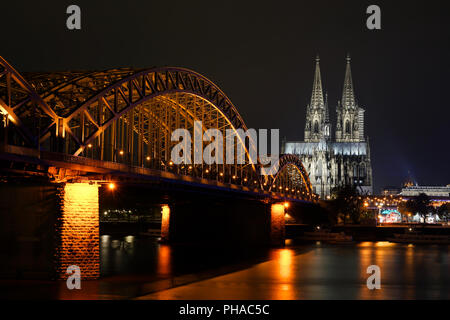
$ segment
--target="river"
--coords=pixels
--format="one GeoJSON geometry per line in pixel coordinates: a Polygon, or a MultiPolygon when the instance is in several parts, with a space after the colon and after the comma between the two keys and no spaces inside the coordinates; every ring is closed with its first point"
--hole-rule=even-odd
{"type": "Polygon", "coordinates": [[[134,236],[118,237],[103,235],[101,239],[101,273],[104,278],[115,277],[141,279],[147,283],[159,283],[155,286],[148,286],[143,290],[140,299],[351,299],[450,299],[449,252],[450,246],[428,245],[397,244],[386,242],[358,242],[348,245],[333,245],[319,242],[306,244],[294,243],[288,239],[285,248],[269,249],[222,248],[211,246],[177,246],[163,245],[150,238],[138,238],[134,236]],[[367,268],[370,264],[380,266],[381,289],[368,290],[366,283],[368,277],[367,268]]]}

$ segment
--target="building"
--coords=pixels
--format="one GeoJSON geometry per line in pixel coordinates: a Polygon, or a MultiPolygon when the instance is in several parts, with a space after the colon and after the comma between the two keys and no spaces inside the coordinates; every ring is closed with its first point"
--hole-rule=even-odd
{"type": "Polygon", "coordinates": [[[388,187],[383,187],[381,193],[382,195],[386,196],[393,195],[391,196],[398,195],[399,195],[401,191],[401,188],[392,186],[386,186],[388,187]]]}
{"type": "Polygon", "coordinates": [[[410,185],[412,186],[407,186],[401,189],[400,195],[405,196],[417,196],[422,193],[423,193],[430,197],[450,197],[450,185],[444,186],[426,186],[410,185]]]}
{"type": "Polygon", "coordinates": [[[329,196],[334,189],[340,186],[349,185],[356,185],[361,194],[372,194],[373,189],[369,142],[364,135],[364,109],[358,105],[355,95],[351,71],[350,56],[347,56],[342,98],[336,105],[337,118],[334,136],[329,114],[328,97],[324,95],[321,77],[319,56],[316,60],[315,71],[310,104],[307,108],[303,142],[293,141],[283,143],[282,150],[285,153],[295,154],[299,155],[307,171],[315,193],[319,194],[323,198],[329,196]]]}

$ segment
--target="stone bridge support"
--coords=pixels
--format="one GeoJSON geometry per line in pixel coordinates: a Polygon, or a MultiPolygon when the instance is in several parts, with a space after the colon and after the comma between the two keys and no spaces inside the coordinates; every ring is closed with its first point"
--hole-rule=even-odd
{"type": "Polygon", "coordinates": [[[77,265],[80,269],[82,279],[97,279],[100,275],[99,238],[99,185],[86,183],[66,183],[61,189],[59,196],[60,198],[60,212],[57,218],[56,229],[56,246],[55,255],[56,275],[58,279],[65,279],[69,276],[66,273],[67,268],[72,265],[77,265]]]}
{"type": "Polygon", "coordinates": [[[271,221],[271,228],[270,232],[271,240],[271,245],[276,246],[284,246],[285,240],[285,207],[283,203],[275,203],[271,205],[270,211],[271,221]]]}

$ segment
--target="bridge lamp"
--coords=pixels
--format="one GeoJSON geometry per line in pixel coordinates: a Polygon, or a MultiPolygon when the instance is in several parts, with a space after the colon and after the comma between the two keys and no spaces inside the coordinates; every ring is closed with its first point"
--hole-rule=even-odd
{"type": "Polygon", "coordinates": [[[191,170],[192,170],[192,166],[189,166],[188,169],[191,170]]]}
{"type": "Polygon", "coordinates": [[[116,186],[115,185],[114,183],[109,183],[108,187],[110,190],[114,190],[116,186]]]}
{"type": "Polygon", "coordinates": [[[247,182],[247,178],[244,178],[244,182],[247,182]]]}
{"type": "Polygon", "coordinates": [[[121,149],[119,152],[120,155],[123,155],[124,153],[123,149],[122,151],[121,149]]]}
{"type": "Polygon", "coordinates": [[[279,186],[280,191],[282,188],[282,186],[279,186]]]}
{"type": "Polygon", "coordinates": [[[173,164],[172,160],[171,162],[170,160],[169,165],[172,166],[173,164]]]}
{"type": "Polygon", "coordinates": [[[289,204],[290,206],[289,202],[285,201],[287,202],[284,202],[284,206],[286,209],[289,208],[289,204]]]}
{"type": "Polygon", "coordinates": [[[147,156],[146,159],[148,162],[150,160],[150,156],[147,156]]]}
{"type": "Polygon", "coordinates": [[[92,144],[88,144],[87,146],[88,148],[92,148],[92,144]]]}
{"type": "Polygon", "coordinates": [[[206,168],[205,173],[209,173],[209,170],[207,169],[206,168]]]}
{"type": "Polygon", "coordinates": [[[223,175],[223,173],[221,171],[220,174],[221,178],[223,175]]]}
{"type": "Polygon", "coordinates": [[[236,176],[234,175],[233,174],[232,179],[236,179],[236,176]]]}

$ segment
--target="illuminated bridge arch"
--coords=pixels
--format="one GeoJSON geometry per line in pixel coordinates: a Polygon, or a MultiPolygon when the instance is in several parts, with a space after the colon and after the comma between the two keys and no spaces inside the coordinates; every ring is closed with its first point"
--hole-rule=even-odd
{"type": "MultiPolygon", "coordinates": [[[[283,186],[283,194],[287,186],[296,193],[289,196],[311,196],[310,184],[300,160],[285,156],[280,159],[280,171],[274,176],[261,178],[256,166],[249,163],[247,155],[245,164],[226,165],[186,164],[175,165],[170,160],[172,147],[178,142],[171,142],[171,134],[175,129],[184,128],[193,133],[195,120],[202,121],[203,131],[210,128],[219,129],[225,138],[226,129],[247,129],[245,123],[232,103],[219,87],[202,75],[187,69],[170,67],[146,69],[124,68],[93,72],[83,72],[24,73],[20,75],[0,56],[0,110],[15,126],[20,134],[8,136],[10,143],[99,160],[117,162],[193,176],[275,192],[281,191],[271,188],[272,184],[283,186]]],[[[236,141],[236,145],[244,142],[236,141]]]]}
{"type": "Polygon", "coordinates": [[[286,197],[297,196],[303,198],[312,199],[316,196],[312,193],[312,189],[309,177],[300,159],[297,155],[289,154],[285,154],[280,157],[278,164],[278,170],[276,174],[269,176],[267,176],[263,184],[266,189],[272,192],[282,193],[286,195],[286,197]]]}

